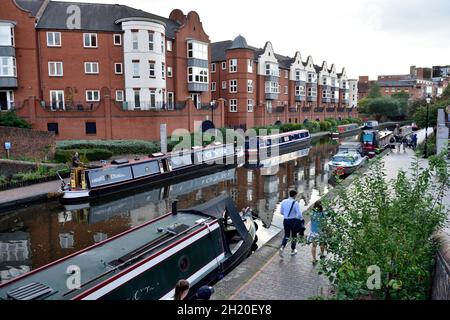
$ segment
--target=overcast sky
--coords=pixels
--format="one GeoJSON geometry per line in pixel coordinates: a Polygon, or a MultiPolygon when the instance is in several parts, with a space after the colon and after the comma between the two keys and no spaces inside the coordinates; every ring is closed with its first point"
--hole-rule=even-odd
{"type": "Polygon", "coordinates": [[[266,41],[271,41],[277,53],[292,56],[299,50],[305,62],[308,55],[312,55],[314,62],[320,65],[325,59],[329,66],[334,62],[339,72],[345,66],[349,77],[356,78],[360,75],[368,75],[373,79],[380,74],[408,74],[410,65],[427,67],[450,64],[450,0],[307,0],[221,0],[78,0],[82,2],[115,3],[123,4],[167,17],[173,8],[179,8],[185,13],[194,10],[198,12],[206,32],[212,41],[229,40],[240,34],[246,37],[248,44],[258,47],[263,47],[266,41]]]}

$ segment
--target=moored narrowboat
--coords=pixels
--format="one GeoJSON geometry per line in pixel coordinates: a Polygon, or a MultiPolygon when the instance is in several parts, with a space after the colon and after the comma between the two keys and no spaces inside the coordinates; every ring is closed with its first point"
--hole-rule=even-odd
{"type": "Polygon", "coordinates": [[[361,134],[360,140],[363,145],[363,155],[367,156],[372,159],[377,154],[381,152],[389,146],[391,142],[390,141],[394,136],[392,131],[386,130],[382,131],[374,130],[364,130],[361,134]]]}
{"type": "Polygon", "coordinates": [[[137,300],[172,299],[174,292],[174,288],[178,280],[185,279],[191,283],[189,297],[192,297],[200,286],[213,284],[225,274],[230,271],[249,255],[254,247],[256,238],[256,226],[249,209],[238,212],[232,200],[227,196],[222,196],[196,207],[185,210],[177,210],[175,205],[172,211],[137,227],[11,280],[0,285],[0,300],[137,300]]]}
{"type": "Polygon", "coordinates": [[[308,130],[297,130],[288,132],[264,136],[246,137],[245,145],[246,157],[246,161],[250,164],[254,164],[260,161],[268,158],[272,156],[276,156],[280,154],[301,149],[310,145],[311,137],[308,130]]]}
{"type": "Polygon", "coordinates": [[[331,160],[328,165],[330,170],[335,174],[339,176],[345,176],[350,174],[357,170],[367,159],[367,157],[361,155],[358,151],[354,150],[348,151],[342,151],[333,156],[331,160]]]}
{"type": "Polygon", "coordinates": [[[361,130],[361,128],[358,124],[354,123],[350,124],[337,126],[337,132],[332,132],[331,135],[332,138],[336,138],[346,136],[353,134],[355,134],[361,130]]]}
{"type": "Polygon", "coordinates": [[[123,159],[115,160],[108,164],[104,164],[96,166],[83,166],[72,169],[69,185],[62,184],[62,202],[81,201],[107,194],[117,192],[127,188],[133,188],[154,183],[162,183],[177,179],[185,178],[209,173],[212,167],[223,168],[236,165],[235,157],[245,155],[235,148],[233,144],[214,143],[204,148],[200,147],[193,147],[192,150],[176,152],[166,154],[160,153],[153,154],[147,157],[135,159],[123,159]]]}

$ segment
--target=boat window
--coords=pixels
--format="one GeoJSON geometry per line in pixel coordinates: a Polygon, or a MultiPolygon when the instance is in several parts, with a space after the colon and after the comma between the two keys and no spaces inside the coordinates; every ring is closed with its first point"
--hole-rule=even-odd
{"type": "Polygon", "coordinates": [[[189,165],[193,164],[192,163],[191,154],[189,153],[187,154],[182,154],[174,156],[171,157],[170,162],[172,166],[173,169],[189,165]]]}
{"type": "Polygon", "coordinates": [[[371,133],[364,133],[362,139],[363,142],[369,142],[369,143],[373,142],[373,134],[371,133]]]}
{"type": "Polygon", "coordinates": [[[298,140],[299,138],[300,140],[300,133],[299,135],[298,133],[294,135],[294,139],[298,140]]]}

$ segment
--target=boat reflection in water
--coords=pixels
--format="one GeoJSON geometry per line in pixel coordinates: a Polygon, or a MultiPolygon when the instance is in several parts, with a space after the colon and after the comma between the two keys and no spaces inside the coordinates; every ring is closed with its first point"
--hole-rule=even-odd
{"type": "Polygon", "coordinates": [[[272,237],[283,224],[278,205],[287,195],[289,189],[297,189],[301,206],[303,210],[311,205],[329,190],[328,180],[329,172],[326,164],[337,151],[338,145],[325,140],[304,149],[281,155],[275,158],[263,160],[258,169],[242,167],[211,173],[210,175],[175,184],[124,192],[112,197],[101,198],[80,204],[63,206],[57,200],[16,210],[7,215],[2,216],[2,222],[0,226],[0,240],[3,249],[8,244],[9,259],[3,259],[0,265],[2,279],[10,278],[14,275],[35,269],[119,234],[169,212],[172,200],[177,199],[179,208],[189,208],[200,205],[223,194],[229,194],[239,210],[250,206],[259,218],[257,222],[260,227],[257,233],[260,245],[272,237]],[[11,237],[26,241],[27,254],[19,259],[11,258],[12,246],[9,245],[15,241],[11,237]],[[11,270],[6,266],[13,266],[16,270],[11,270]]]}

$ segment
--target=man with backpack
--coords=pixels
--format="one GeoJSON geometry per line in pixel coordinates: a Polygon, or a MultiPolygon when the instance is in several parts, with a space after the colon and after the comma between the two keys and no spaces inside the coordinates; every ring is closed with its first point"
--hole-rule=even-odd
{"type": "Polygon", "coordinates": [[[299,203],[295,199],[297,193],[294,189],[289,192],[289,198],[282,201],[281,206],[280,213],[284,216],[284,221],[283,223],[285,235],[283,239],[279,254],[281,258],[284,258],[284,250],[286,246],[290,238],[291,240],[291,255],[293,256],[297,254],[296,246],[297,240],[297,234],[299,233],[303,236],[304,228],[304,222],[299,203]]]}

